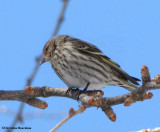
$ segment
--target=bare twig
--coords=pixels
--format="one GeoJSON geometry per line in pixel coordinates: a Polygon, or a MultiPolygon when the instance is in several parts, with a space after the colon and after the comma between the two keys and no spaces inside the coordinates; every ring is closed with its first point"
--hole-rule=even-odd
{"type": "MultiPolygon", "coordinates": [[[[158,83],[160,80],[159,76],[155,78],[154,77],[154,81],[144,81],[144,76],[146,76],[147,75],[143,74],[145,72],[150,79],[150,77],[149,72],[144,71],[149,69],[143,66],[142,69],[142,79],[143,85],[140,87],[135,91],[134,92],[118,96],[112,97],[101,97],[103,96],[103,92],[99,90],[95,91],[87,91],[80,94],[79,99],[83,105],[85,105],[89,107],[100,107],[102,110],[108,117],[111,121],[116,121],[116,116],[111,106],[120,104],[124,104],[124,106],[128,106],[137,101],[141,101],[152,98],[153,94],[149,92],[146,92],[149,90],[160,89],[160,84],[158,83]]],[[[36,98],[37,97],[48,97],[55,96],[71,98],[72,99],[77,100],[77,96],[76,95],[81,91],[77,89],[75,89],[71,90],[68,94],[66,94],[67,88],[47,87],[34,87],[28,86],[25,88],[25,92],[24,90],[14,91],[0,91],[0,100],[16,100],[27,103],[28,104],[35,107],[39,108],[44,109],[47,107],[47,103],[43,101],[36,98]]]]}
{"type": "MultiPolygon", "coordinates": [[[[27,104],[31,105],[30,101],[33,101],[34,98],[36,103],[36,97],[51,97],[55,96],[71,98],[72,99],[77,100],[77,92],[78,94],[80,90],[76,89],[74,89],[68,94],[66,94],[67,88],[52,87],[48,87],[47,86],[43,87],[26,87],[26,89],[31,89],[31,91],[33,90],[32,94],[27,94],[24,90],[10,91],[0,91],[0,100],[16,100],[27,103],[27,104]]],[[[94,91],[87,91],[83,93],[79,96],[79,100],[83,103],[81,104],[85,104],[89,106],[94,106],[98,107],[103,104],[103,105],[107,105],[111,106],[120,104],[124,103],[127,98],[132,96],[132,93],[130,93],[113,97],[101,97],[99,91],[96,92],[98,93],[92,96],[92,92],[97,93],[94,91]]],[[[146,88],[147,90],[160,89],[160,85],[158,85],[154,88],[149,85],[148,86],[150,87],[146,88]]],[[[137,101],[141,101],[143,100],[137,98],[136,102],[137,101]]],[[[37,107],[35,104],[31,106],[37,107]]],[[[142,88],[138,89],[141,90],[141,89],[142,88]]],[[[146,97],[143,98],[146,99],[146,97]]],[[[138,96],[138,93],[137,94],[138,96]]]]}
{"type": "Polygon", "coordinates": [[[141,70],[142,80],[143,80],[142,84],[144,85],[148,83],[149,82],[151,82],[149,71],[148,67],[144,65],[143,65],[141,70]]]}
{"type": "Polygon", "coordinates": [[[86,106],[84,105],[80,105],[78,110],[76,111],[75,112],[73,108],[70,109],[69,114],[66,118],[59,123],[51,130],[50,131],[50,132],[54,132],[59,128],[66,122],[70,119],[72,119],[70,118],[78,114],[83,112],[86,108],[86,106]]]}
{"type": "MultiPolygon", "coordinates": [[[[63,0],[63,4],[60,15],[55,28],[53,35],[54,36],[57,34],[64,19],[64,16],[68,2],[68,0],[63,0]]],[[[39,68],[39,65],[42,58],[42,54],[40,54],[38,58],[37,56],[37,59],[36,64],[31,75],[27,80],[27,82],[26,86],[30,86],[32,83],[35,77],[35,75],[36,75],[39,68]]],[[[21,103],[17,114],[16,117],[13,122],[11,126],[12,127],[14,127],[17,123],[18,121],[22,122],[23,121],[22,114],[24,107],[24,103],[21,103]]],[[[6,132],[10,132],[14,129],[11,129],[6,132]]]]}

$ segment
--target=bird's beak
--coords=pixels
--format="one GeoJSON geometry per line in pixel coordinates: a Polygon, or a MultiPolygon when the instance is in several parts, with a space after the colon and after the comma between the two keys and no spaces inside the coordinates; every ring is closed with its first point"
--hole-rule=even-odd
{"type": "Polygon", "coordinates": [[[44,57],[43,57],[40,63],[40,65],[48,61],[48,59],[44,57]]]}

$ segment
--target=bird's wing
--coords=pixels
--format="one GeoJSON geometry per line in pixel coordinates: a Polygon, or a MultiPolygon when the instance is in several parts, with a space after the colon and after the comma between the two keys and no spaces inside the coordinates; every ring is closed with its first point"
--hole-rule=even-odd
{"type": "Polygon", "coordinates": [[[81,44],[78,49],[80,49],[78,50],[84,53],[90,54],[95,56],[95,58],[104,62],[120,74],[125,80],[129,80],[131,82],[136,85],[140,85],[136,82],[139,81],[139,79],[132,77],[126,73],[126,72],[121,69],[119,65],[108,57],[103,54],[97,47],[91,44],[84,42],[83,44],[81,41],[81,44]]]}
{"type": "Polygon", "coordinates": [[[89,43],[83,41],[79,41],[79,45],[78,50],[80,51],[94,55],[102,56],[103,58],[108,60],[108,61],[114,65],[117,65],[115,66],[120,67],[120,65],[119,65],[108,57],[103,54],[102,51],[95,46],[89,43]]]}
{"type": "Polygon", "coordinates": [[[103,56],[101,56],[101,59],[109,65],[114,69],[122,76],[127,80],[128,80],[134,84],[136,85],[140,85],[136,82],[140,80],[129,75],[119,67],[116,65],[114,63],[103,56]]]}

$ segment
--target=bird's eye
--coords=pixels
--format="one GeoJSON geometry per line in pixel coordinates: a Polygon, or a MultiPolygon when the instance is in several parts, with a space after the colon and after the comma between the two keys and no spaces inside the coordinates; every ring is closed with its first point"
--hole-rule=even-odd
{"type": "Polygon", "coordinates": [[[46,51],[48,51],[48,47],[47,46],[46,51]]]}
{"type": "Polygon", "coordinates": [[[56,49],[57,45],[55,43],[54,46],[54,51],[56,49]]]}

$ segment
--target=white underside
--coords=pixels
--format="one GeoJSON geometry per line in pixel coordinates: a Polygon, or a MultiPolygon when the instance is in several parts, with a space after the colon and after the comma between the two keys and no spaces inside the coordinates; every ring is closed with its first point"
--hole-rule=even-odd
{"type": "MultiPolygon", "coordinates": [[[[89,69],[82,65],[88,64],[86,65],[92,66],[96,68],[100,68],[100,70],[104,72],[104,74],[107,74],[106,70],[105,72],[104,70],[96,65],[93,65],[93,61],[91,64],[90,60],[93,60],[98,62],[96,63],[100,63],[92,57],[90,57],[88,61],[79,59],[78,62],[79,65],[74,66],[74,71],[71,66],[66,64],[67,63],[62,60],[57,58],[56,59],[56,55],[53,60],[50,61],[51,63],[56,61],[62,64],[62,63],[67,65],[68,67],[67,71],[64,67],[60,69],[59,70],[60,65],[61,64],[54,65],[56,63],[53,63],[54,67],[57,69],[58,69],[58,73],[55,69],[55,73],[56,71],[58,76],[59,73],[59,77],[69,86],[67,87],[81,88],[85,88],[88,83],[90,83],[90,86],[89,84],[88,89],[98,90],[103,88],[108,85],[112,86],[114,84],[115,86],[115,82],[112,82],[112,80],[108,80],[109,83],[106,83],[106,78],[100,74],[96,71],[92,69],[88,70],[89,69]],[[101,79],[99,80],[95,77],[93,76],[96,76],[101,79]],[[63,77],[61,76],[62,74],[63,76],[63,77]],[[92,75],[87,75],[90,74],[92,75]]],[[[72,60],[73,62],[75,58],[74,58],[69,54],[68,54],[66,50],[66,55],[65,52],[64,50],[63,53],[66,57],[66,59],[68,63],[72,63],[72,60]]],[[[77,52],[78,53],[74,53],[74,55],[81,56],[83,56],[77,52]]],[[[114,78],[112,75],[112,78],[116,79],[118,78],[114,78]]],[[[105,65],[104,67],[107,69],[107,68],[105,65]]],[[[109,74],[108,77],[109,78],[110,78],[109,74]]],[[[83,57],[85,57],[84,55],[83,57]]]]}
{"type": "MultiPolygon", "coordinates": [[[[99,61],[92,57],[88,57],[84,56],[77,52],[75,53],[74,51],[74,55],[83,57],[83,59],[78,59],[78,60],[74,57],[70,55],[72,54],[65,50],[60,50],[62,51],[55,51],[58,56],[56,55],[50,61],[54,70],[57,74],[68,86],[68,87],[77,88],[85,88],[89,82],[88,90],[89,89],[98,90],[103,88],[106,86],[119,86],[119,83],[123,83],[122,85],[124,86],[125,84],[118,79],[117,77],[110,73],[109,75],[107,71],[111,71],[110,67],[106,65],[102,64],[101,64],[102,67],[91,62],[92,61],[99,63],[99,61]],[[92,68],[93,69],[87,68],[84,66],[86,65],[91,66],[101,71],[101,73],[100,73],[92,68]],[[62,54],[59,52],[63,52],[64,56],[65,54],[65,59],[68,63],[68,64],[62,59],[60,58],[63,58],[62,54]],[[73,64],[72,62],[75,62],[76,60],[77,64],[73,64]],[[66,65],[68,67],[66,70],[66,67],[62,65],[66,65]],[[104,77],[105,74],[107,77],[104,77]],[[105,67],[105,71],[103,67],[105,67]],[[115,80],[114,82],[112,81],[115,80]],[[104,74],[102,74],[103,72],[104,74]],[[84,59],[86,60],[83,60],[84,59]],[[63,68],[60,68],[61,67],[63,68]]],[[[72,48],[71,46],[70,48],[72,48]]]]}
{"type": "Polygon", "coordinates": [[[85,88],[87,85],[89,81],[90,83],[88,87],[88,89],[98,90],[103,88],[108,85],[107,84],[107,83],[100,82],[95,79],[93,78],[95,77],[87,77],[86,75],[86,77],[88,81],[84,81],[84,80],[74,76],[75,75],[71,76],[66,73],[64,74],[64,78],[66,78],[65,81],[70,82],[70,87],[81,88],[85,88]]]}

